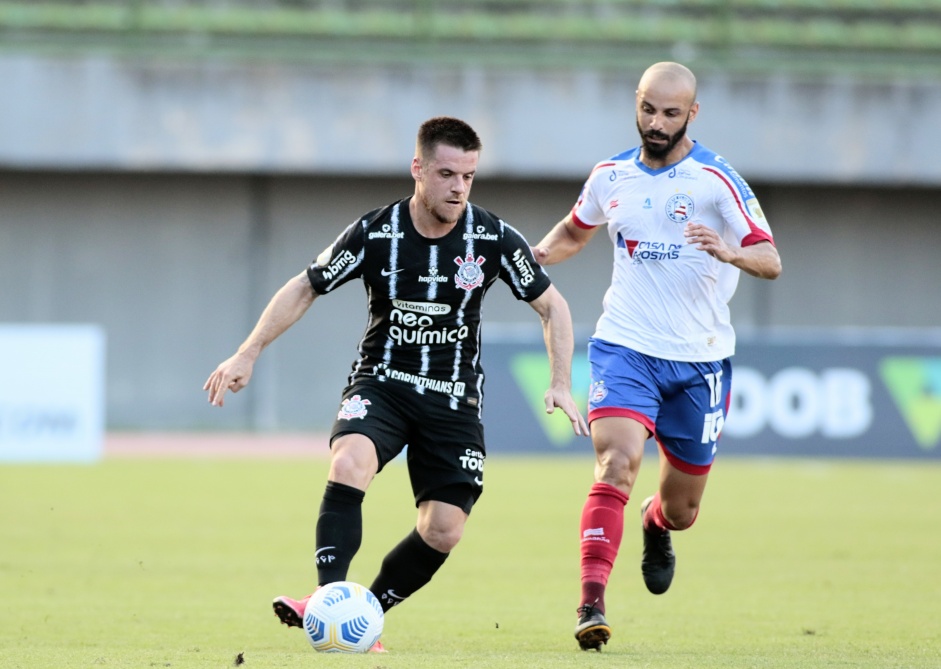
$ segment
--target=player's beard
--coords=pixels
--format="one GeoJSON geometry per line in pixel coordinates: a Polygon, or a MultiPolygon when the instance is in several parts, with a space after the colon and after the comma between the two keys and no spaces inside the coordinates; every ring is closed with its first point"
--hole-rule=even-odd
{"type": "Polygon", "coordinates": [[[689,120],[689,114],[683,125],[677,132],[672,135],[668,135],[657,131],[650,131],[644,132],[641,128],[639,120],[636,123],[638,132],[639,132],[645,154],[650,157],[656,159],[661,159],[666,158],[676,145],[682,140],[686,133],[689,120]],[[657,145],[649,143],[648,138],[667,140],[663,145],[657,145]]]}
{"type": "Polygon", "coordinates": [[[428,192],[423,192],[420,199],[426,211],[440,223],[444,225],[452,225],[457,223],[463,215],[466,205],[462,207],[456,216],[452,219],[443,211],[437,206],[439,202],[429,196],[428,192]]]}

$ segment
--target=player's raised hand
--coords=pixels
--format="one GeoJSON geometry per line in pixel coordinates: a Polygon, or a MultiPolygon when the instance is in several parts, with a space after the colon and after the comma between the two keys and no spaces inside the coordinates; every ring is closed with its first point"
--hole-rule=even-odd
{"type": "Polygon", "coordinates": [[[242,353],[237,353],[220,364],[209,377],[204,385],[203,389],[207,391],[210,404],[221,407],[224,405],[224,394],[228,389],[236,393],[248,384],[253,370],[254,360],[242,353]]]}
{"type": "Polygon", "coordinates": [[[545,393],[546,414],[552,414],[556,407],[560,409],[567,415],[571,422],[574,433],[580,436],[589,436],[589,429],[587,423],[576,406],[576,404],[569,391],[550,387],[545,393]]]}

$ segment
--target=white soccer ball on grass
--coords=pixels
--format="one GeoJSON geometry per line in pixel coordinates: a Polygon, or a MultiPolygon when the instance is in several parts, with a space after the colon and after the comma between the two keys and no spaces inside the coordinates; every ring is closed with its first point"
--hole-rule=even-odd
{"type": "Polygon", "coordinates": [[[311,597],[304,612],[303,627],[308,640],[314,649],[320,652],[365,653],[378,641],[383,630],[384,616],[379,600],[365,587],[355,582],[341,581],[321,586],[311,597]]]}

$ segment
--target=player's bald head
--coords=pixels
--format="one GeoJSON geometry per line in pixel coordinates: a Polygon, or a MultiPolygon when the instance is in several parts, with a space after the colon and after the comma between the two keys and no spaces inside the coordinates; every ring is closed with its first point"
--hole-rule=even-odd
{"type": "Polygon", "coordinates": [[[642,76],[638,85],[637,93],[639,97],[643,97],[647,92],[654,92],[683,98],[689,107],[696,101],[697,85],[695,75],[686,67],[678,63],[666,61],[654,64],[647,69],[642,76]]]}

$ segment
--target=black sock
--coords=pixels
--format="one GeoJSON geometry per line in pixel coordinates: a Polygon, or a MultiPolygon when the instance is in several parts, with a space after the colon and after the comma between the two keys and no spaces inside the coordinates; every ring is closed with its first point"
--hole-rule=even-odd
{"type": "Polygon", "coordinates": [[[362,503],[365,495],[364,491],[344,484],[328,481],[324,494],[316,527],[316,542],[317,550],[315,557],[319,585],[345,580],[353,558],[360,547],[362,538],[362,503]]]}
{"type": "Polygon", "coordinates": [[[383,611],[387,611],[404,600],[430,581],[432,577],[445,561],[449,554],[437,551],[425,543],[415,528],[384,558],[379,572],[370,588],[374,595],[379,598],[383,611]]]}

